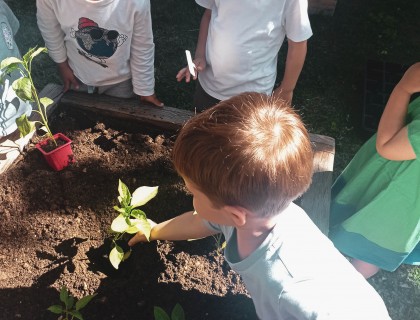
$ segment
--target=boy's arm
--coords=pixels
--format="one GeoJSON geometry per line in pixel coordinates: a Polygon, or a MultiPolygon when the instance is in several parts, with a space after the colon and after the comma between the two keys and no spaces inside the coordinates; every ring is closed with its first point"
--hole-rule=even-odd
{"type": "MultiPolygon", "coordinates": [[[[196,75],[193,79],[197,79],[198,73],[202,71],[206,68],[206,47],[209,25],[211,17],[211,9],[206,9],[202,17],[200,24],[199,34],[196,47],[194,58],[193,62],[197,71],[196,75]]],[[[186,82],[190,82],[191,78],[191,75],[187,66],[179,71],[176,77],[177,81],[181,81],[184,77],[186,82]]]]}
{"type": "Polygon", "coordinates": [[[146,101],[158,106],[163,106],[163,103],[159,101],[155,95],[154,89],[155,85],[154,70],[154,63],[155,47],[153,38],[151,14],[149,1],[144,1],[144,6],[138,9],[135,15],[130,52],[130,66],[134,93],[140,96],[142,101],[146,101]]]}
{"type": "Polygon", "coordinates": [[[293,92],[303,67],[306,56],[307,50],[307,41],[295,42],[289,39],[288,40],[288,48],[284,74],[283,79],[279,87],[274,90],[273,94],[291,103],[293,96],[293,92]]]}
{"type": "Polygon", "coordinates": [[[408,129],[406,125],[406,116],[410,99],[412,94],[420,91],[420,63],[416,63],[408,69],[400,81],[393,90],[387,103],[378,127],[376,146],[378,152],[381,156],[390,160],[398,161],[415,159],[416,155],[410,142],[408,136],[408,129]]]}
{"type": "MultiPolygon", "coordinates": [[[[208,228],[200,216],[192,211],[190,211],[174,218],[155,225],[153,226],[151,231],[150,240],[180,240],[197,239],[209,236],[218,233],[208,228]]],[[[140,232],[129,240],[128,244],[132,246],[139,242],[145,242],[147,241],[143,234],[140,232]]]]}

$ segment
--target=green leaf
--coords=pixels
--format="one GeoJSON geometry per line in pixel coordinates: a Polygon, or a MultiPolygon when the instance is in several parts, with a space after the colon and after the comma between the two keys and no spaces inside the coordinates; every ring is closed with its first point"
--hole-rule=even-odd
{"type": "Polygon", "coordinates": [[[68,310],[72,309],[74,305],[75,299],[73,296],[69,295],[66,305],[67,310],[68,310]]]}
{"type": "Polygon", "coordinates": [[[30,63],[33,57],[32,56],[33,53],[36,49],[36,47],[35,47],[28,49],[28,50],[24,55],[22,58],[23,62],[23,64],[26,64],[26,66],[30,63]]]}
{"type": "Polygon", "coordinates": [[[129,226],[126,221],[126,218],[121,214],[120,214],[112,221],[111,225],[111,229],[112,231],[121,233],[126,231],[129,227],[129,226]]]}
{"type": "Polygon", "coordinates": [[[82,298],[76,302],[76,310],[79,310],[85,307],[97,294],[92,294],[94,295],[88,295],[82,298]]]}
{"type": "Polygon", "coordinates": [[[143,186],[136,189],[133,194],[132,197],[130,205],[134,208],[143,205],[149,201],[151,199],[155,197],[158,191],[158,187],[157,186],[153,187],[143,186]]]}
{"type": "Polygon", "coordinates": [[[121,261],[123,261],[127,260],[131,255],[132,251],[130,248],[130,250],[124,253],[123,260],[121,261]]]}
{"type": "Polygon", "coordinates": [[[64,286],[63,286],[60,291],[60,301],[61,301],[66,304],[67,307],[67,301],[69,297],[69,293],[66,287],[64,286]]]}
{"type": "Polygon", "coordinates": [[[169,316],[161,307],[155,306],[154,309],[154,316],[155,320],[171,320],[169,316]]]}
{"type": "Polygon", "coordinates": [[[83,320],[83,316],[82,315],[79,311],[73,310],[74,311],[69,311],[69,314],[76,318],[80,320],[83,320]]]}
{"type": "Polygon", "coordinates": [[[117,206],[112,207],[117,211],[123,214],[126,212],[124,208],[120,208],[117,206]]]}
{"type": "Polygon", "coordinates": [[[149,242],[151,230],[151,226],[149,222],[146,217],[141,217],[138,219],[130,219],[131,224],[132,224],[126,231],[127,233],[132,234],[136,233],[140,231],[144,234],[149,242]]]}
{"type": "Polygon", "coordinates": [[[47,97],[43,97],[41,98],[40,98],[39,102],[40,100],[40,103],[45,107],[43,108],[47,108],[50,105],[54,103],[55,102],[51,99],[47,97]]]}
{"type": "Polygon", "coordinates": [[[118,189],[119,195],[118,199],[121,205],[124,207],[128,206],[130,203],[131,195],[127,186],[120,180],[119,179],[119,184],[118,189]]]}
{"type": "Polygon", "coordinates": [[[20,133],[20,136],[23,137],[35,130],[35,123],[31,121],[29,121],[26,114],[23,114],[15,120],[17,126],[20,133]]]}
{"type": "Polygon", "coordinates": [[[185,315],[184,311],[182,307],[178,302],[173,309],[171,315],[171,320],[185,320],[185,315]]]}
{"type": "Polygon", "coordinates": [[[13,82],[12,87],[16,94],[19,98],[25,101],[35,101],[33,100],[32,91],[32,87],[31,82],[28,77],[23,77],[18,79],[13,82]]]}
{"type": "Polygon", "coordinates": [[[22,64],[22,60],[19,59],[15,57],[8,57],[1,61],[0,65],[0,69],[2,70],[11,66],[12,65],[17,65],[22,64]]]}
{"type": "Polygon", "coordinates": [[[61,305],[53,305],[49,307],[46,309],[53,313],[58,314],[64,313],[62,312],[64,311],[61,305]]]}
{"type": "Polygon", "coordinates": [[[47,53],[48,51],[46,47],[41,47],[37,48],[35,47],[33,51],[33,52],[30,53],[30,55],[32,59],[41,53],[47,53]]]}
{"type": "Polygon", "coordinates": [[[109,257],[109,259],[114,268],[117,269],[119,265],[123,259],[124,255],[124,253],[121,247],[117,246],[111,250],[109,257]]]}

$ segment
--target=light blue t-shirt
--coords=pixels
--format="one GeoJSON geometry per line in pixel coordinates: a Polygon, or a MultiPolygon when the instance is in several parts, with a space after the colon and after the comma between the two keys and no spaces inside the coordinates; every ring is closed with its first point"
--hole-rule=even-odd
{"type": "Polygon", "coordinates": [[[252,298],[259,318],[265,320],[314,319],[352,319],[381,320],[390,319],[386,308],[382,299],[374,289],[353,267],[333,245],[329,239],[320,231],[301,208],[293,203],[278,216],[276,225],[259,248],[246,258],[240,261],[235,261],[233,257],[237,257],[236,229],[233,227],[217,225],[207,222],[209,229],[224,233],[226,241],[225,257],[231,268],[241,276],[252,298]]]}
{"type": "MultiPolygon", "coordinates": [[[[31,114],[32,108],[30,104],[19,99],[12,88],[13,81],[19,78],[20,74],[18,72],[14,72],[5,78],[5,83],[0,85],[0,137],[10,134],[17,129],[15,122],[16,119],[25,113],[28,117],[31,114]]],[[[0,61],[8,57],[16,57],[20,58],[20,53],[14,39],[14,37],[19,27],[19,22],[11,10],[3,0],[0,0],[0,61]]]]}

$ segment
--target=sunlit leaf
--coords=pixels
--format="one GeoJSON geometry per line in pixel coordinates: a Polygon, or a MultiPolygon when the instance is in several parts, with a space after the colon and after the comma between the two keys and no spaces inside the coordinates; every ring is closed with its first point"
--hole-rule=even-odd
{"type": "Polygon", "coordinates": [[[44,107],[45,108],[52,104],[53,104],[54,101],[51,99],[47,97],[44,97],[40,98],[39,102],[40,100],[40,102],[44,107]]]}
{"type": "Polygon", "coordinates": [[[111,229],[112,231],[121,233],[126,231],[129,227],[129,226],[126,221],[125,217],[121,214],[115,218],[111,224],[111,229]]]}
{"type": "Polygon", "coordinates": [[[135,209],[131,211],[131,216],[138,219],[147,219],[146,215],[142,210],[138,209],[135,209]]]}
{"type": "Polygon", "coordinates": [[[32,59],[41,53],[47,53],[48,51],[46,47],[40,47],[38,48],[34,48],[33,52],[30,53],[32,54],[30,54],[32,59]]]}
{"type": "Polygon", "coordinates": [[[17,126],[20,133],[20,136],[23,137],[27,135],[31,132],[35,130],[35,123],[31,121],[29,121],[26,114],[23,114],[15,120],[17,126]]]}
{"type": "Polygon", "coordinates": [[[9,67],[10,66],[14,64],[16,64],[17,65],[22,63],[22,60],[19,59],[15,57],[8,57],[1,61],[0,65],[0,69],[2,70],[9,67]]]}
{"type": "Polygon", "coordinates": [[[126,232],[130,234],[134,234],[140,231],[144,234],[147,240],[149,241],[150,238],[151,228],[150,224],[147,219],[130,219],[132,226],[129,227],[126,231],[126,232]]]}
{"type": "Polygon", "coordinates": [[[79,310],[85,307],[97,294],[92,294],[94,295],[88,295],[84,297],[77,301],[75,306],[76,310],[79,310]]]}
{"type": "Polygon", "coordinates": [[[161,307],[155,306],[154,307],[154,319],[157,320],[171,320],[169,316],[161,307]]]}
{"type": "Polygon", "coordinates": [[[119,179],[119,184],[118,189],[119,195],[118,199],[121,205],[124,207],[128,206],[130,203],[131,195],[127,186],[120,180],[119,179]]]}
{"type": "Polygon", "coordinates": [[[130,205],[134,208],[143,205],[149,201],[151,199],[156,196],[156,195],[158,191],[158,187],[153,187],[143,186],[136,189],[133,194],[132,197],[130,205]]]}
{"type": "Polygon", "coordinates": [[[184,311],[182,307],[178,302],[173,309],[171,315],[171,320],[185,320],[185,315],[184,311]]]}
{"type": "Polygon", "coordinates": [[[33,101],[31,81],[27,77],[23,77],[18,79],[13,82],[12,87],[16,94],[19,98],[25,101],[33,101]]]}
{"type": "Polygon", "coordinates": [[[46,309],[56,314],[61,314],[63,311],[63,309],[61,305],[53,305],[49,307],[46,309]]]}
{"type": "Polygon", "coordinates": [[[120,208],[117,206],[112,207],[117,211],[123,214],[125,213],[125,209],[124,208],[120,208]]]}
{"type": "Polygon", "coordinates": [[[109,259],[114,268],[117,269],[119,265],[123,259],[124,255],[124,253],[121,247],[117,246],[115,246],[111,251],[109,255],[109,259]]]}

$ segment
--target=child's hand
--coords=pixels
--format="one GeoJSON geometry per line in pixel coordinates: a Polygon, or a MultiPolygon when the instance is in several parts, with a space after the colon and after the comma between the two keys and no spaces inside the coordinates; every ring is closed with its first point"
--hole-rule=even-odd
{"type": "Polygon", "coordinates": [[[59,71],[61,77],[64,85],[63,92],[65,92],[72,88],[76,90],[80,89],[79,88],[79,83],[75,76],[74,75],[73,71],[69,66],[67,61],[65,61],[65,62],[57,64],[59,71]]]}
{"type": "Polygon", "coordinates": [[[203,71],[206,67],[206,63],[205,58],[197,58],[193,60],[194,66],[195,71],[196,69],[196,74],[193,78],[189,70],[188,66],[180,70],[176,76],[177,81],[179,82],[183,80],[185,78],[186,83],[190,82],[191,78],[196,81],[199,72],[203,71]]]}
{"type": "Polygon", "coordinates": [[[159,107],[163,107],[164,104],[157,98],[155,94],[154,94],[150,96],[140,96],[141,101],[145,101],[150,103],[154,105],[159,107]]]}
{"type": "Polygon", "coordinates": [[[411,95],[417,92],[420,92],[420,63],[415,63],[407,70],[397,86],[411,95]]]}
{"type": "MultiPolygon", "coordinates": [[[[130,246],[134,246],[136,244],[140,242],[148,242],[148,241],[144,234],[140,231],[139,231],[128,241],[128,245],[130,246]]],[[[150,222],[151,229],[153,229],[153,227],[157,225],[155,222],[149,219],[148,220],[149,224],[150,222]]]]}

